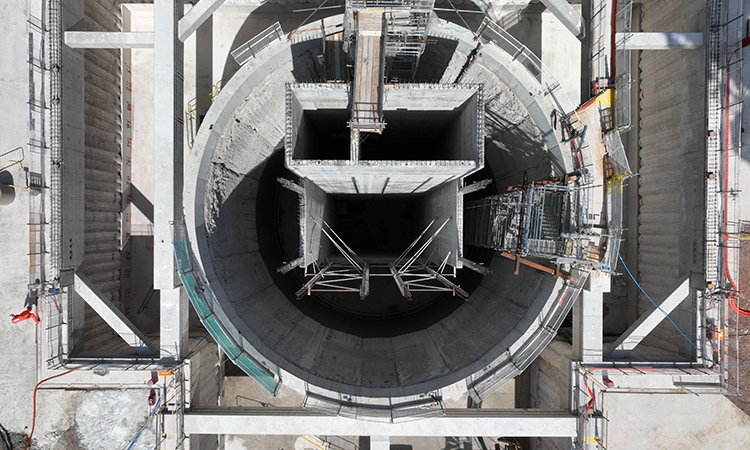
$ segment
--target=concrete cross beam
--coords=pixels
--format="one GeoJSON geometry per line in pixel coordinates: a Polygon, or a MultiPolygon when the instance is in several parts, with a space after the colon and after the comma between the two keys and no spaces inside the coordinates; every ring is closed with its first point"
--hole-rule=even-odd
{"type": "Polygon", "coordinates": [[[619,48],[626,50],[667,50],[690,49],[700,48],[704,43],[703,33],[698,32],[694,33],[669,33],[647,32],[637,32],[633,33],[616,33],[615,40],[619,48]]]}
{"type": "Polygon", "coordinates": [[[390,436],[371,436],[370,441],[370,450],[390,450],[391,446],[390,445],[390,436]]]}
{"type": "Polygon", "coordinates": [[[194,32],[223,4],[225,0],[201,0],[179,20],[178,31],[179,40],[183,42],[194,32]]]}
{"type": "Polygon", "coordinates": [[[377,440],[381,441],[390,436],[496,436],[519,437],[573,437],[577,434],[578,418],[566,412],[533,410],[495,410],[491,409],[455,410],[447,409],[445,415],[429,417],[411,421],[393,423],[351,419],[346,417],[326,415],[298,408],[235,408],[210,407],[206,408],[194,408],[184,415],[184,429],[186,434],[233,434],[256,435],[326,435],[355,436],[362,435],[377,436],[377,440]]]}
{"type": "Polygon", "coordinates": [[[586,35],[586,24],[580,12],[573,8],[567,0],[540,0],[561,23],[577,38],[581,41],[586,35]]]}
{"type": "Polygon", "coordinates": [[[604,354],[609,358],[624,358],[650,333],[658,326],[666,316],[666,314],[670,314],[682,301],[689,297],[691,292],[688,278],[684,278],[678,284],[667,292],[657,303],[660,309],[653,307],[648,311],[643,314],[613,343],[608,348],[604,354]]]}
{"type": "Polygon", "coordinates": [[[77,31],[66,31],[64,34],[64,40],[65,44],[72,48],[152,48],[154,45],[154,32],[99,32],[77,31]]]}
{"type": "Polygon", "coordinates": [[[145,336],[137,329],[113,303],[109,300],[82,274],[76,272],[74,286],[75,292],[103,319],[110,325],[117,334],[121,337],[141,356],[154,356],[155,352],[148,346],[145,336]]]}
{"type": "Polygon", "coordinates": [[[182,112],[183,104],[183,45],[177,36],[178,21],[182,16],[183,0],[154,0],[154,86],[160,87],[154,91],[154,208],[154,289],[160,290],[160,353],[162,358],[177,360],[186,352],[189,307],[187,299],[178,284],[172,234],[172,224],[182,220],[183,140],[182,112]]]}

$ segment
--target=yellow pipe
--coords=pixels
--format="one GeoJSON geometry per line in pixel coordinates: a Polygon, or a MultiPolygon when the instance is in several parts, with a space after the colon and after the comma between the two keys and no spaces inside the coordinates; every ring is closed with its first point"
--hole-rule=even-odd
{"type": "Polygon", "coordinates": [[[298,435],[299,437],[308,442],[314,446],[322,450],[326,450],[325,449],[324,447],[321,447],[315,443],[311,441],[305,437],[300,435],[298,435]]]}
{"type": "MultiPolygon", "coordinates": [[[[0,169],[0,173],[6,171],[12,167],[16,166],[17,165],[21,166],[21,162],[20,161],[16,161],[15,163],[1,170],[0,169]]],[[[4,164],[13,160],[8,160],[10,161],[6,161],[1,164],[0,165],[4,164]]]]}

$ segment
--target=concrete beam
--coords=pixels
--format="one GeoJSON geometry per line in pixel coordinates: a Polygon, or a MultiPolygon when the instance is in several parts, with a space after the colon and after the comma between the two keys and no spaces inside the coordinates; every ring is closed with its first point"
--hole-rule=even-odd
{"type": "Polygon", "coordinates": [[[183,105],[183,45],[177,36],[178,21],[182,16],[183,0],[154,0],[154,85],[160,87],[154,91],[154,149],[154,289],[159,290],[160,310],[160,354],[163,359],[179,360],[186,350],[188,335],[188,319],[189,305],[186,297],[179,287],[172,241],[172,223],[180,221],[182,216],[183,154],[183,127],[181,118],[183,105]]]}
{"type": "Polygon", "coordinates": [[[585,363],[592,363],[601,362],[603,358],[603,295],[601,291],[595,291],[583,290],[574,309],[574,332],[573,334],[574,346],[581,361],[585,363]]]}
{"type": "Polygon", "coordinates": [[[370,436],[370,450],[390,450],[391,446],[390,445],[390,436],[370,436]]]}
{"type": "Polygon", "coordinates": [[[177,22],[182,13],[182,0],[154,0],[154,27],[155,33],[154,56],[154,86],[160,86],[154,93],[154,139],[155,145],[154,154],[154,289],[175,289],[177,279],[172,236],[171,223],[181,218],[181,196],[183,156],[183,128],[180,120],[183,102],[183,44],[177,38],[177,22]]]}
{"type": "Polygon", "coordinates": [[[201,0],[179,20],[178,30],[178,34],[180,41],[184,41],[194,32],[223,4],[225,0],[201,0]]]}
{"type": "Polygon", "coordinates": [[[189,308],[187,299],[187,295],[182,288],[177,288],[173,289],[163,289],[159,291],[160,299],[160,357],[165,361],[178,361],[186,354],[187,350],[189,322],[189,308]]]}
{"type": "Polygon", "coordinates": [[[346,417],[325,415],[297,408],[239,408],[211,407],[207,408],[194,408],[184,415],[184,429],[186,434],[233,434],[256,435],[329,435],[352,436],[363,435],[378,436],[378,441],[390,436],[497,436],[520,437],[571,437],[576,435],[578,418],[566,412],[531,410],[501,410],[483,409],[469,410],[447,409],[445,415],[424,418],[417,420],[395,423],[354,420],[346,417]]]}
{"type": "Polygon", "coordinates": [[[567,0],[540,0],[554,16],[559,19],[567,29],[581,41],[586,35],[586,24],[580,12],[575,9],[567,0]]]}
{"type": "Polygon", "coordinates": [[[615,38],[619,47],[625,50],[664,50],[693,49],[700,48],[703,44],[703,33],[669,33],[647,32],[638,32],[634,33],[617,33],[615,38]]]}
{"type": "Polygon", "coordinates": [[[154,32],[98,32],[76,31],[65,31],[64,36],[65,44],[73,48],[152,48],[154,45],[154,32]]]}
{"type": "Polygon", "coordinates": [[[654,307],[643,314],[613,343],[609,346],[605,353],[608,358],[624,358],[651,332],[658,326],[666,316],[665,313],[670,314],[682,301],[691,295],[689,280],[686,276],[678,284],[668,291],[657,303],[663,312],[654,307]]]}
{"type": "Polygon", "coordinates": [[[75,292],[103,319],[110,325],[117,334],[121,337],[141,356],[154,356],[155,352],[148,346],[145,336],[138,330],[112,302],[105,298],[103,294],[82,274],[76,272],[74,286],[75,292]]]}

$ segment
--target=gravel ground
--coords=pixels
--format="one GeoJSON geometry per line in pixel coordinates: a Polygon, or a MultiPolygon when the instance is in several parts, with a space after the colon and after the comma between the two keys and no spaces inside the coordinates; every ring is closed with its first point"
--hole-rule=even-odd
{"type": "MultiPolygon", "coordinates": [[[[729,325],[726,331],[728,350],[727,365],[746,364],[750,362],[750,317],[739,316],[728,307],[729,325]],[[734,343],[738,342],[739,360],[737,360],[737,348],[734,343]]],[[[745,225],[741,234],[740,263],[739,278],[736,282],[740,292],[738,302],[738,306],[742,309],[750,311],[750,293],[746,287],[750,279],[750,226],[745,225]]],[[[750,366],[746,367],[728,369],[729,373],[729,385],[734,389],[738,389],[740,395],[728,397],[731,401],[747,414],[750,415],[750,366]]]]}

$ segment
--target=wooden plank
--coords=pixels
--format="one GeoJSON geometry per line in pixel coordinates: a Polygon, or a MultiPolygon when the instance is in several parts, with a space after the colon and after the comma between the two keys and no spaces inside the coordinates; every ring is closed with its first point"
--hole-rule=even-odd
{"type": "MultiPolygon", "coordinates": [[[[379,108],[379,90],[382,79],[381,57],[383,32],[383,11],[363,11],[358,14],[357,20],[356,39],[357,49],[355,67],[355,87],[353,96],[355,112],[353,118],[355,122],[369,123],[371,124],[379,122],[378,112],[379,108]]],[[[359,127],[362,131],[366,128],[359,127]]],[[[377,129],[367,131],[378,131],[377,129]]]]}
{"type": "Polygon", "coordinates": [[[513,260],[518,264],[522,264],[543,272],[551,274],[555,276],[555,278],[561,278],[565,280],[571,280],[572,278],[570,275],[559,272],[559,269],[551,268],[520,257],[518,255],[507,252],[500,252],[501,256],[513,260]]]}

